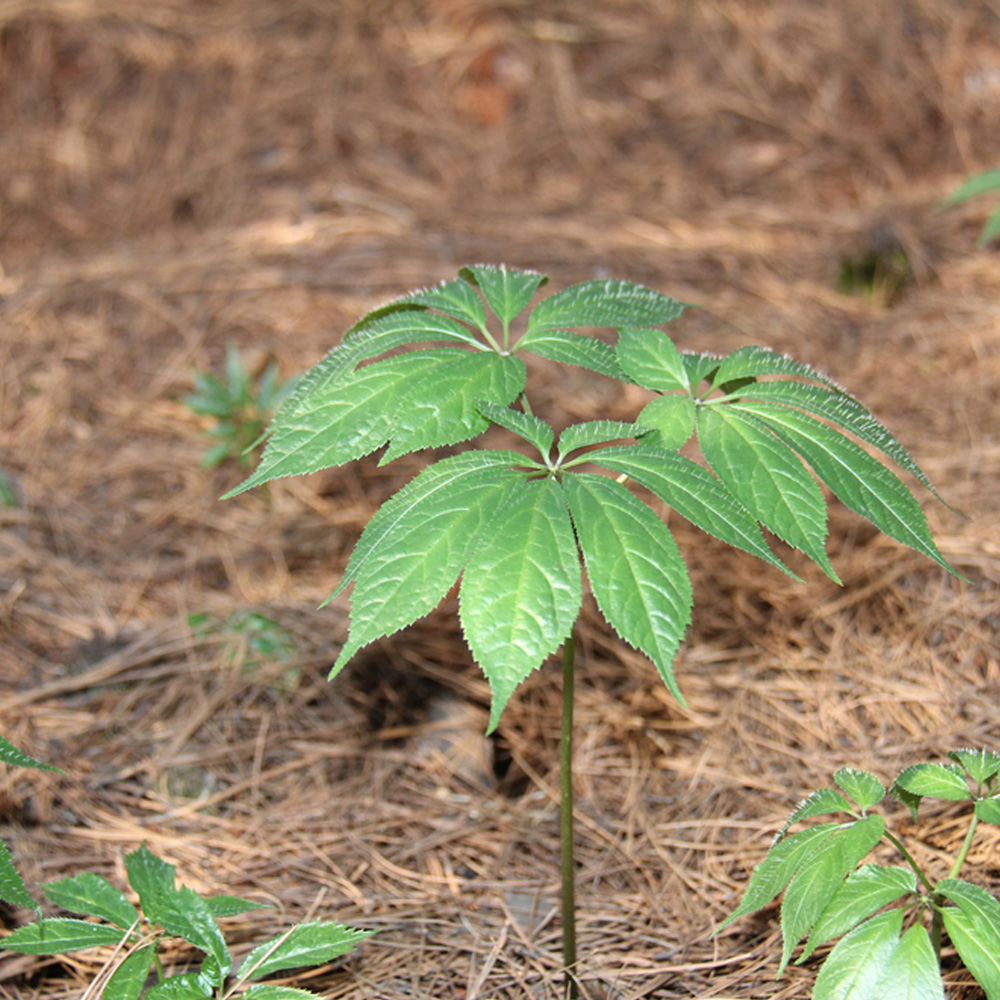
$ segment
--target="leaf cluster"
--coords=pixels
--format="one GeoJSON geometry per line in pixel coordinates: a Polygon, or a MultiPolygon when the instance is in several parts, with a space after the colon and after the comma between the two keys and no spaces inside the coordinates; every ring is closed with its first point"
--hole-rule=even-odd
{"type": "Polygon", "coordinates": [[[46,896],[57,906],[88,919],[65,917],[41,919],[18,929],[0,940],[0,948],[25,954],[57,955],[101,946],[114,949],[102,973],[101,995],[108,1000],[200,1000],[229,997],[241,989],[240,995],[255,1000],[304,1000],[318,996],[310,991],[260,982],[265,977],[284,970],[326,963],[347,954],[373,932],[357,930],[336,923],[316,921],[299,924],[252,949],[236,970],[217,920],[260,908],[264,905],[234,896],[203,897],[189,888],[176,886],[175,867],[156,856],[144,845],[124,858],[129,881],[143,912],[103,877],[87,872],[44,885],[46,896]],[[203,954],[199,970],[165,975],[158,956],[158,946],[164,937],[181,938],[203,954]],[[158,984],[146,988],[147,979],[155,966],[158,984]]]}
{"type": "MultiPolygon", "coordinates": [[[[982,172],[969,178],[951,195],[944,202],[944,206],[954,206],[988,193],[1000,191],[1000,168],[982,172]]],[[[985,224],[977,242],[980,247],[985,246],[1000,234],[1000,206],[998,206],[985,224]]]]}
{"type": "Polygon", "coordinates": [[[782,952],[778,975],[785,969],[797,944],[806,941],[799,963],[808,959],[817,948],[841,937],[824,962],[815,983],[814,1000],[882,1000],[915,996],[945,1000],[940,970],[940,933],[943,926],[960,957],[991,1000],[1000,1000],[1000,904],[987,890],[957,877],[980,821],[1000,825],[1000,753],[965,749],[949,753],[949,763],[919,763],[901,772],[887,793],[909,806],[915,822],[922,798],[973,802],[968,833],[948,877],[933,884],[899,838],[887,831],[883,816],[869,811],[885,798],[887,790],[873,773],[843,767],[833,775],[836,788],[821,788],[806,798],[789,818],[762,862],[755,868],[741,902],[716,933],[740,917],[761,910],[784,891],[781,907],[782,952]],[[883,837],[899,851],[906,865],[860,864],[883,837]],[[833,814],[850,818],[811,825],[789,834],[790,827],[803,820],[833,814]],[[926,912],[932,916],[930,932],[921,919],[926,912]]]}
{"type": "Polygon", "coordinates": [[[383,505],[364,530],[335,595],[353,585],[350,632],[331,677],[362,647],[409,625],[436,606],[461,576],[460,615],[465,638],[492,687],[491,730],[516,687],[567,639],[581,606],[583,568],[602,614],[620,636],[651,659],[675,697],[682,700],[671,665],[691,618],[691,583],[669,527],[625,485],[630,480],[702,530],[789,573],[765,539],[765,529],[816,562],[834,580],[838,579],[826,553],[827,510],[821,484],[880,529],[946,567],[917,501],[880,455],[933,489],[908,453],[856,398],[817,370],[760,346],[746,346],[725,357],[680,350],[660,327],[682,315],[686,305],[641,285],[617,280],[583,282],[544,299],[521,318],[546,277],[534,272],[480,264],[461,270],[457,279],[403,297],[368,314],[346,333],[341,344],[309,371],[275,415],[260,465],[229,497],[273,479],[338,466],[385,447],[382,464],[408,452],[460,444],[499,424],[521,439],[517,451],[480,449],[446,457],[429,466],[383,505]],[[571,364],[647,389],[653,397],[634,422],[590,421],[569,426],[560,435],[533,414],[524,393],[528,360],[534,355],[571,364]],[[694,439],[706,464],[680,453],[694,439]],[[614,346],[590,333],[595,327],[612,330],[614,346]]]}
{"type": "Polygon", "coordinates": [[[231,344],[227,349],[224,374],[221,378],[204,371],[195,374],[195,391],[183,398],[182,402],[198,415],[211,418],[212,424],[206,434],[216,442],[202,456],[201,463],[204,468],[215,468],[229,460],[234,460],[243,468],[249,467],[254,449],[261,439],[269,420],[284,400],[294,390],[295,380],[279,381],[277,362],[272,362],[258,379],[254,380],[245,365],[238,349],[231,344]]]}

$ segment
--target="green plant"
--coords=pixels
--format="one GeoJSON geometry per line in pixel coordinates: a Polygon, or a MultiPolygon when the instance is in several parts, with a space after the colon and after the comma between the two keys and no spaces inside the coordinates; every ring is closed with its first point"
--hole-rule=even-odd
{"type": "Polygon", "coordinates": [[[182,402],[196,414],[214,419],[214,426],[207,430],[208,436],[218,441],[203,454],[201,465],[213,469],[228,460],[236,460],[242,468],[249,468],[254,451],[273,413],[294,389],[294,380],[279,381],[277,362],[271,363],[255,383],[245,366],[238,349],[231,345],[227,348],[224,379],[208,373],[195,373],[195,392],[183,398],[182,402]]]}
{"type": "Polygon", "coordinates": [[[373,932],[352,929],[337,923],[316,921],[297,924],[277,936],[256,946],[244,959],[232,977],[232,960],[217,919],[235,916],[264,905],[233,896],[202,897],[191,889],[176,886],[175,866],[161,860],[144,845],[124,858],[130,886],[138,897],[142,913],[108,880],[87,871],[43,886],[50,902],[68,911],[102,921],[55,917],[28,924],[0,939],[0,948],[25,954],[56,955],[102,946],[113,949],[92,988],[107,1000],[200,1000],[238,995],[255,1000],[302,1000],[319,996],[306,990],[258,982],[274,972],[325,963],[348,953],[373,932]],[[182,939],[204,954],[198,970],[166,974],[158,954],[161,940],[172,937],[182,939]],[[154,967],[159,981],[147,989],[146,981],[154,967]]]}
{"type": "Polygon", "coordinates": [[[946,568],[919,505],[902,481],[861,445],[880,451],[930,489],[930,483],[904,448],[852,395],[816,370],[763,347],[747,346],[726,356],[680,351],[660,328],[688,307],[649,288],[618,280],[583,282],[543,300],[531,311],[518,337],[511,326],[547,279],[539,273],[482,265],[461,269],[457,280],[406,296],[367,315],[346,333],[341,344],[305,375],[274,417],[260,465],[229,497],[273,479],[348,463],[387,445],[381,464],[412,451],[459,444],[498,424],[520,438],[522,451],[480,449],[453,454],[430,465],[384,503],[366,526],[333,597],[353,585],[350,631],[330,678],[364,645],[404,628],[435,608],[461,575],[459,612],[464,637],[492,687],[491,731],[516,687],[562,645],[564,686],[561,762],[563,925],[568,994],[576,994],[572,813],[573,628],[583,601],[581,558],[599,608],[620,637],[650,657],[673,695],[684,702],[671,665],[691,617],[693,590],[669,527],[624,485],[629,478],[700,528],[794,576],[766,543],[762,525],[838,579],[825,551],[828,514],[817,476],[844,504],[946,568]],[[571,364],[650,390],[651,399],[633,423],[598,420],[570,425],[559,435],[532,413],[526,394],[526,358],[534,355],[571,364]],[[615,347],[574,328],[603,327],[618,331],[615,347]],[[695,436],[709,469],[679,452],[695,436]]]}
{"type": "MultiPolygon", "coordinates": [[[[1000,169],[993,169],[975,175],[968,179],[951,195],[943,202],[946,207],[960,204],[978,196],[1000,190],[1000,169]]],[[[1000,234],[1000,205],[983,227],[977,242],[979,246],[984,246],[1000,234]]]]}
{"type": "MultiPolygon", "coordinates": [[[[238,608],[222,619],[206,612],[190,614],[187,621],[194,634],[203,639],[215,638],[221,641],[225,658],[244,674],[256,672],[267,662],[287,662],[296,656],[298,648],[294,637],[276,621],[260,613],[238,608]]],[[[301,668],[293,664],[282,671],[277,685],[284,690],[293,690],[301,675],[301,668]]]]}
{"type": "Polygon", "coordinates": [[[948,875],[934,882],[899,838],[887,830],[884,817],[871,811],[887,795],[885,787],[871,772],[842,768],[833,775],[837,789],[823,788],[811,794],[794,811],[750,879],[739,907],[718,929],[771,903],[784,890],[781,912],[783,947],[778,976],[785,969],[798,942],[807,941],[798,963],[806,961],[821,945],[842,937],[824,961],[817,977],[812,1000],[894,1000],[898,998],[945,999],[940,969],[942,929],[990,1000],[1000,1000],[1000,903],[986,889],[957,877],[966,859],[979,821],[1000,825],[1000,753],[965,749],[949,753],[951,764],[919,763],[903,770],[888,791],[909,807],[915,824],[920,801],[925,798],[972,803],[967,832],[948,875]],[[883,839],[900,853],[906,865],[859,864],[883,839]],[[825,822],[788,834],[790,827],[802,820],[840,812],[853,818],[843,822],[825,822]]]}

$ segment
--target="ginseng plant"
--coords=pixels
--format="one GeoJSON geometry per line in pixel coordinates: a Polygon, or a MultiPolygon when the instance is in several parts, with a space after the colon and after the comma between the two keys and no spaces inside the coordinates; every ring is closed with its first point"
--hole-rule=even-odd
{"type": "Polygon", "coordinates": [[[682,315],[686,305],[641,285],[615,279],[575,285],[538,302],[514,335],[512,326],[547,280],[541,273],[481,264],[462,268],[457,279],[401,298],[368,314],[345,334],[340,345],[308,372],[274,416],[260,465],[229,497],[276,478],[343,465],[386,446],[381,465],[410,452],[460,444],[498,424],[522,439],[525,450],[472,449],[432,462],[381,506],[363,531],[333,598],[353,585],[348,638],[329,675],[333,679],[360,648],[406,627],[436,608],[460,576],[459,615],[466,642],[492,688],[491,732],[517,686],[562,646],[563,704],[560,760],[563,946],[567,996],[577,996],[574,887],[572,746],[574,631],[583,596],[581,560],[599,609],[619,636],[651,659],[674,697],[685,703],[671,666],[691,618],[693,588],[669,527],[626,485],[630,479],[709,534],[795,576],[768,547],[761,525],[838,579],[825,551],[828,511],[817,477],[844,503],[889,535],[950,569],[934,543],[922,510],[905,484],[867,446],[934,491],[910,455],[859,401],[819,371],[761,346],[745,346],[726,356],[680,351],[660,327],[682,315]],[[525,394],[526,363],[532,355],[577,366],[656,393],[633,423],[599,420],[572,424],[559,434],[533,414],[525,394]],[[678,451],[695,435],[708,469],[678,451]],[[573,329],[609,328],[617,332],[615,346],[573,329]]]}

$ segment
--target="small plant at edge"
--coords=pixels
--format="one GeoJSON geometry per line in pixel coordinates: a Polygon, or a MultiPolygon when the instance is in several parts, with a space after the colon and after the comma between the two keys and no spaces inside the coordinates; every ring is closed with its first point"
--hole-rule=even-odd
{"type": "Polygon", "coordinates": [[[816,980],[812,1000],[889,1000],[918,997],[922,1000],[945,1000],[940,968],[942,929],[990,1000],[1000,1000],[1000,901],[980,886],[958,878],[980,821],[1000,825],[1000,755],[992,751],[963,749],[949,753],[950,764],[920,763],[902,770],[888,792],[909,807],[915,823],[922,798],[972,803],[967,832],[947,877],[934,883],[879,813],[869,812],[885,798],[886,788],[869,772],[842,767],[833,776],[838,789],[822,788],[808,796],[790,816],[761,863],[754,870],[739,906],[717,930],[716,934],[738,918],[766,907],[784,890],[781,914],[783,945],[778,975],[785,969],[798,942],[807,941],[798,963],[806,961],[818,947],[842,937],[825,959],[816,980]],[[884,839],[897,849],[906,865],[859,864],[884,839]],[[788,830],[802,820],[838,812],[852,818],[811,825],[789,835],[788,830]],[[930,916],[929,929],[922,919],[930,916]]]}
{"type": "MultiPolygon", "coordinates": [[[[951,195],[944,202],[945,207],[957,205],[984,194],[1000,191],[1000,169],[993,169],[974,175],[967,180],[951,195]]],[[[977,241],[980,247],[986,246],[993,239],[1000,234],[1000,206],[998,206],[991,217],[986,222],[977,241]]]]}

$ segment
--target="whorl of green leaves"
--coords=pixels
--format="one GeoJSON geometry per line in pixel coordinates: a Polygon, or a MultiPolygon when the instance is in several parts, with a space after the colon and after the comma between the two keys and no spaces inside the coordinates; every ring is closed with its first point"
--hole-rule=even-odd
{"type": "Polygon", "coordinates": [[[516,687],[566,640],[583,600],[581,562],[599,608],[620,637],[650,657],[674,695],[682,699],[671,665],[691,618],[691,583],[669,528],[624,483],[630,478],[699,528],[790,573],[768,546],[763,528],[801,551],[837,580],[826,553],[827,511],[822,485],[890,536],[949,568],[936,547],[918,502],[882,457],[933,489],[909,454],[856,398],[817,370],[760,346],[744,347],[725,357],[681,351],[660,328],[681,315],[686,305],[643,286],[620,280],[585,281],[544,299],[522,317],[546,277],[535,272],[478,264],[461,270],[458,279],[408,295],[373,311],[348,331],[340,345],[306,374],[276,414],[259,468],[229,496],[276,478],[342,465],[385,447],[382,463],[412,451],[457,445],[497,424],[520,438],[519,451],[472,450],[434,462],[384,504],[363,532],[336,594],[354,584],[349,635],[331,677],[362,647],[409,625],[434,608],[460,579],[460,618],[466,638],[493,691],[491,730],[516,687]],[[633,424],[597,420],[568,427],[557,443],[552,429],[530,413],[524,395],[528,359],[533,355],[576,365],[650,390],[651,399],[633,424]],[[678,453],[694,437],[706,466],[678,453]],[[611,330],[615,345],[590,333],[594,327],[611,330]]]}

